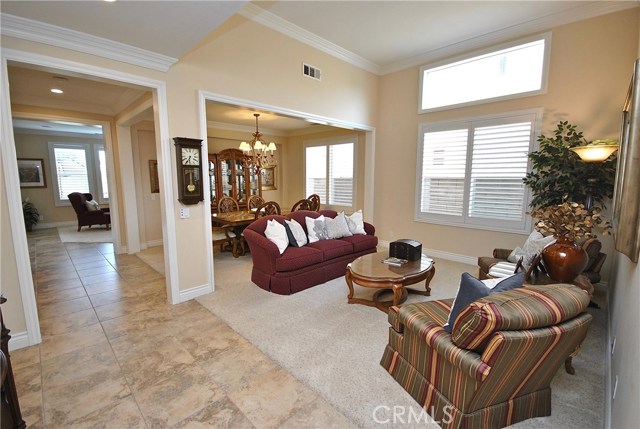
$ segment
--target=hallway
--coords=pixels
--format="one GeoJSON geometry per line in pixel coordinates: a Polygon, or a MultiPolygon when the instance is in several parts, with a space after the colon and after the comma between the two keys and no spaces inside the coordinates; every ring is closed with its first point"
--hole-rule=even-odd
{"type": "Polygon", "coordinates": [[[43,343],[15,351],[11,355],[23,417],[29,428],[93,428],[274,427],[353,427],[351,422],[198,303],[191,301],[174,306],[167,304],[164,277],[135,255],[114,255],[112,244],[61,243],[55,228],[30,232],[28,237],[43,343]]]}

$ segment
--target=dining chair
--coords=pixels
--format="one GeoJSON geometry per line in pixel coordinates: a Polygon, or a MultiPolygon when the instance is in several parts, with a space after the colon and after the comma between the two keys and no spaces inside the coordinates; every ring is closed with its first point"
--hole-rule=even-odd
{"type": "Polygon", "coordinates": [[[255,219],[265,216],[272,215],[280,215],[281,211],[280,207],[278,203],[274,201],[268,201],[258,207],[255,213],[255,219]]]}
{"type": "Polygon", "coordinates": [[[265,203],[265,202],[264,198],[259,195],[253,195],[249,198],[248,203],[248,209],[250,210],[256,208],[265,203]]]}
{"type": "Polygon", "coordinates": [[[301,199],[292,206],[291,212],[297,211],[300,210],[313,210],[312,207],[313,202],[308,199],[301,199]]]}
{"type": "Polygon", "coordinates": [[[320,203],[321,205],[320,196],[317,194],[312,194],[307,198],[311,203],[311,210],[314,211],[319,211],[320,209],[320,203]]]}
{"type": "MultiPolygon", "coordinates": [[[[220,198],[218,205],[218,213],[226,213],[235,211],[239,211],[239,204],[234,198],[227,196],[220,198]]],[[[233,231],[232,228],[227,225],[225,225],[219,228],[223,232],[226,239],[220,243],[220,252],[227,250],[231,251],[233,248],[233,241],[236,237],[236,235],[233,231]]]]}
{"type": "Polygon", "coordinates": [[[228,196],[227,196],[220,198],[220,199],[218,203],[218,213],[225,213],[233,211],[239,211],[239,205],[237,201],[233,198],[228,196]]]}

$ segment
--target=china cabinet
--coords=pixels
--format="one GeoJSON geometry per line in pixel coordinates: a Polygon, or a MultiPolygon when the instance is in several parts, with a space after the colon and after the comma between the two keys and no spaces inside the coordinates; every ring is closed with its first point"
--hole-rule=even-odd
{"type": "Polygon", "coordinates": [[[243,152],[237,149],[227,149],[215,154],[209,154],[209,174],[212,212],[216,212],[219,199],[224,196],[230,196],[237,200],[241,210],[247,208],[247,202],[249,197],[253,195],[261,195],[261,188],[260,177],[252,171],[253,169],[245,167],[243,152]]]}

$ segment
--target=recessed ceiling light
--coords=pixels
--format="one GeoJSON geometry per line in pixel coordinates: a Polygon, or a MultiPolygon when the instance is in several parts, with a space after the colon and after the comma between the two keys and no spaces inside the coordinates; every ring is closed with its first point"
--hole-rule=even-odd
{"type": "Polygon", "coordinates": [[[52,88],[50,91],[53,93],[58,94],[62,94],[64,91],[60,89],[56,88],[52,88]]]}

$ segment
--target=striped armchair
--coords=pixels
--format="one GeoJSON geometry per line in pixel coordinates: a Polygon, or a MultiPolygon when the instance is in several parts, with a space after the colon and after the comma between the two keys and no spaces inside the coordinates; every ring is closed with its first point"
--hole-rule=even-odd
{"type": "Polygon", "coordinates": [[[389,315],[389,341],[380,363],[402,387],[444,428],[500,428],[530,418],[551,415],[551,397],[550,382],[563,362],[577,351],[587,333],[592,317],[584,311],[589,302],[588,294],[573,285],[554,284],[521,288],[489,296],[471,304],[462,311],[456,320],[451,335],[442,327],[447,321],[453,299],[424,302],[391,308],[389,315]]]}

